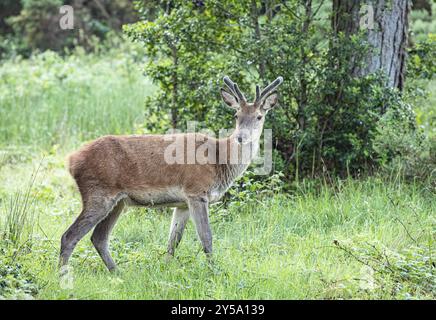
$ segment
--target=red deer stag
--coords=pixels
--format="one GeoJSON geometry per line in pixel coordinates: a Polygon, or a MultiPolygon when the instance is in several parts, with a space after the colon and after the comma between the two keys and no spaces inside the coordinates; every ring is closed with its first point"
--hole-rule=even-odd
{"type": "Polygon", "coordinates": [[[76,182],[82,198],[83,208],[81,213],[63,235],[61,241],[60,266],[66,266],[77,243],[94,227],[91,240],[108,269],[113,270],[117,267],[108,250],[109,235],[125,205],[144,206],[159,206],[174,207],[167,252],[172,257],[181,239],[188,217],[192,218],[205,253],[209,255],[212,251],[212,236],[208,216],[208,204],[219,200],[236,178],[245,171],[252,157],[258,150],[266,113],[277,104],[278,96],[275,90],[284,80],[281,76],[262,90],[256,85],[256,97],[254,103],[248,103],[237,84],[224,76],[224,81],[228,89],[221,88],[222,99],[228,106],[236,110],[236,128],[228,138],[218,139],[197,133],[157,135],[127,136],[104,136],[84,146],[69,157],[69,170],[76,182]],[[219,161],[186,161],[184,154],[178,161],[168,161],[169,152],[174,146],[189,149],[196,149],[204,148],[208,160],[219,159],[219,161]],[[243,161],[240,151],[247,147],[251,150],[247,161],[243,161]]]}

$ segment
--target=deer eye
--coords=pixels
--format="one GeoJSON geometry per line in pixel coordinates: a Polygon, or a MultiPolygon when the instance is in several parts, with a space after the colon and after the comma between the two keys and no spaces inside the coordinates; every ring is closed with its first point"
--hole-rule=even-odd
{"type": "Polygon", "coordinates": [[[262,119],[262,115],[260,115],[256,117],[258,118],[256,119],[261,120],[262,119]]]}
{"type": "Polygon", "coordinates": [[[234,115],[234,118],[237,119],[238,119],[238,115],[234,115]]]}

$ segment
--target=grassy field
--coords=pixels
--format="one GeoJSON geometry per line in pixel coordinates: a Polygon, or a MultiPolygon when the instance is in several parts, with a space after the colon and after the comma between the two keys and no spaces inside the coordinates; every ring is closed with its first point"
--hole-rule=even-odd
{"type": "MultiPolygon", "coordinates": [[[[53,52],[49,51],[26,60],[20,59],[5,61],[0,68],[0,146],[8,147],[12,146],[46,150],[55,147],[71,148],[87,140],[106,134],[119,134],[135,132],[144,121],[144,98],[152,92],[152,86],[142,74],[140,70],[141,63],[135,60],[135,55],[117,51],[104,53],[104,57],[99,55],[87,55],[80,52],[64,58],[53,52]]],[[[132,51],[136,48],[125,48],[132,51]]]]}
{"type": "Polygon", "coordinates": [[[66,286],[60,282],[57,265],[61,235],[80,212],[80,197],[64,165],[65,156],[82,142],[107,133],[135,133],[143,120],[143,103],[145,96],[153,91],[130,56],[112,54],[103,59],[87,56],[62,58],[50,52],[31,60],[10,62],[0,67],[0,298],[83,299],[319,299],[361,298],[376,299],[436,298],[435,249],[434,241],[436,200],[433,190],[420,183],[405,184],[400,175],[341,181],[313,186],[312,182],[304,181],[291,193],[267,190],[245,193],[237,201],[215,204],[211,211],[212,230],[214,235],[214,260],[212,265],[206,261],[192,224],[189,224],[175,259],[166,262],[164,256],[170,220],[170,210],[127,209],[112,234],[111,250],[121,270],[115,274],[108,274],[87,236],[78,245],[72,259],[74,281],[66,286]]]}

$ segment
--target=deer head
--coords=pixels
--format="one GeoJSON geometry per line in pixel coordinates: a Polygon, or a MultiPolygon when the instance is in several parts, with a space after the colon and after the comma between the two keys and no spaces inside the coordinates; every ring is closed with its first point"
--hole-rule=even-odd
{"type": "Polygon", "coordinates": [[[262,133],[266,113],[273,108],[277,103],[278,99],[278,95],[275,89],[283,82],[283,78],[279,77],[262,90],[261,91],[259,85],[256,85],[256,94],[254,102],[250,103],[248,102],[236,83],[230,80],[229,76],[225,76],[223,80],[228,89],[221,88],[221,95],[223,100],[228,106],[236,111],[235,117],[236,121],[236,128],[233,135],[235,140],[238,144],[244,144],[258,142],[262,133]]]}

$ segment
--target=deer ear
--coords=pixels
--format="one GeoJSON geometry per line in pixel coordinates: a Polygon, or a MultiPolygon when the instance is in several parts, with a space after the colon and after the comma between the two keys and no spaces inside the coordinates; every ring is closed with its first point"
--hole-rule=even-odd
{"type": "Polygon", "coordinates": [[[234,109],[239,109],[239,104],[235,96],[225,90],[226,89],[221,88],[220,90],[223,101],[230,107],[234,109]]]}
{"type": "Polygon", "coordinates": [[[270,109],[274,108],[278,101],[278,94],[277,92],[273,92],[266,97],[263,103],[261,108],[266,111],[270,110],[270,109]]]}

